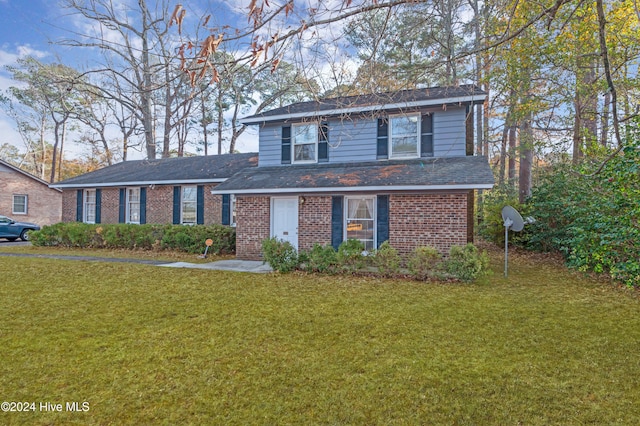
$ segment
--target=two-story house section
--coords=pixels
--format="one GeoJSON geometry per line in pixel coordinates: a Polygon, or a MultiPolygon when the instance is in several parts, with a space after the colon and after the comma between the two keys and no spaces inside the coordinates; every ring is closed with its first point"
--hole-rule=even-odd
{"type": "Polygon", "coordinates": [[[473,239],[474,190],[492,188],[494,179],[486,158],[474,156],[473,105],[486,101],[486,93],[472,85],[410,90],[384,94],[345,97],[298,103],[245,118],[243,124],[259,126],[259,166],[241,171],[213,189],[213,194],[234,194],[237,230],[236,255],[243,259],[260,259],[262,240],[272,236],[289,241],[299,249],[309,249],[316,243],[337,246],[345,240],[353,238],[363,242],[367,250],[375,249],[386,240],[405,255],[418,246],[432,246],[447,254],[452,245],[462,245],[473,239]]]}

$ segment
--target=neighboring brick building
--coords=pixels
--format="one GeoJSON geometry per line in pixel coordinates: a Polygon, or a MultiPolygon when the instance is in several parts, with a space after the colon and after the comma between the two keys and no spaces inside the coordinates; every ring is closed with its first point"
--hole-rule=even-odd
{"type": "Polygon", "coordinates": [[[150,160],[127,161],[56,183],[52,186],[62,190],[62,221],[69,222],[75,221],[91,223],[130,223],[143,224],[147,223],[200,224],[232,224],[234,220],[233,209],[233,198],[229,195],[214,195],[210,192],[220,183],[239,171],[256,166],[258,159],[256,153],[209,156],[186,157],[150,160]]]}
{"type": "Polygon", "coordinates": [[[342,241],[352,238],[362,241],[368,251],[387,241],[405,255],[418,246],[432,246],[446,254],[452,245],[461,245],[473,240],[474,191],[493,187],[494,179],[486,158],[474,156],[473,105],[486,101],[486,93],[473,86],[460,86],[411,90],[385,94],[346,97],[294,104],[242,119],[243,124],[259,126],[259,167],[242,170],[213,189],[213,194],[234,195],[236,200],[237,230],[236,253],[240,259],[261,259],[260,241],[271,236],[289,241],[298,249],[310,249],[315,243],[330,244],[337,248],[342,241]]]}
{"type": "Polygon", "coordinates": [[[60,190],[50,188],[47,182],[32,175],[7,162],[0,160],[0,215],[12,217],[15,221],[32,222],[42,226],[60,222],[62,215],[62,194],[60,190]]]}

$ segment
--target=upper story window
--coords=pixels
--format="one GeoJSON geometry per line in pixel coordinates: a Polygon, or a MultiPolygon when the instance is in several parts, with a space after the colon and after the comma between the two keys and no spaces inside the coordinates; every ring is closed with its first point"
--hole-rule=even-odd
{"type": "Polygon", "coordinates": [[[14,214],[27,214],[27,195],[13,195],[12,212],[14,214]]]}
{"type": "Polygon", "coordinates": [[[318,129],[318,123],[306,123],[304,124],[296,124],[292,125],[291,132],[293,155],[293,163],[317,163],[318,129]]]}
{"type": "Polygon", "coordinates": [[[96,217],[96,189],[88,189],[84,191],[84,206],[83,210],[84,214],[83,221],[86,223],[95,223],[96,217]]]}
{"type": "Polygon", "coordinates": [[[420,156],[420,114],[411,115],[391,116],[389,120],[389,144],[390,158],[414,158],[420,156]]]}
{"type": "Polygon", "coordinates": [[[433,131],[433,113],[427,113],[422,115],[414,114],[397,115],[378,119],[377,128],[377,140],[376,157],[379,159],[407,159],[421,157],[430,157],[434,156],[433,131]]]}
{"type": "Polygon", "coordinates": [[[127,188],[127,223],[133,223],[140,224],[140,200],[141,202],[140,193],[140,188],[127,188]]]}
{"type": "Polygon", "coordinates": [[[181,224],[197,224],[197,186],[182,186],[181,213],[181,224]]]}

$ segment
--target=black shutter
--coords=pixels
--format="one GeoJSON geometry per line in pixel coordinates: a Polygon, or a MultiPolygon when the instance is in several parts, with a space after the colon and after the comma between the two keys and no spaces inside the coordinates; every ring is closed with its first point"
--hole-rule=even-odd
{"type": "Polygon", "coordinates": [[[121,223],[125,223],[126,221],[126,190],[125,188],[121,188],[119,192],[119,217],[118,222],[121,223]]]}
{"type": "Polygon", "coordinates": [[[433,157],[434,153],[433,148],[433,114],[426,114],[422,115],[421,126],[421,157],[433,157]]]}
{"type": "Polygon", "coordinates": [[[377,159],[388,159],[388,148],[389,144],[388,137],[388,121],[385,119],[378,119],[377,128],[377,159]]]}
{"type": "Polygon", "coordinates": [[[97,224],[101,223],[101,189],[96,189],[96,195],[95,216],[95,223],[97,224]]]}
{"type": "Polygon", "coordinates": [[[76,211],[76,221],[79,222],[83,222],[83,190],[79,189],[78,191],[77,189],[76,211]]]}
{"type": "Polygon", "coordinates": [[[173,191],[173,224],[180,224],[181,216],[181,186],[174,186],[173,191]]]}
{"type": "Polygon", "coordinates": [[[281,164],[291,164],[291,126],[282,126],[282,136],[281,159],[281,164]]]}
{"type": "Polygon", "coordinates": [[[141,189],[140,187],[140,224],[145,224],[146,222],[146,208],[147,192],[147,188],[142,187],[141,189]]]}
{"type": "Polygon", "coordinates": [[[198,185],[197,188],[197,212],[196,223],[200,225],[204,224],[204,186],[202,185],[198,185]]]}
{"type": "Polygon", "coordinates": [[[228,194],[223,194],[222,197],[222,210],[221,221],[222,225],[230,225],[230,218],[231,214],[230,207],[230,195],[228,194]]]}
{"type": "Polygon", "coordinates": [[[327,122],[323,122],[319,127],[318,132],[319,132],[318,137],[318,162],[328,162],[328,136],[329,128],[327,122]]]}
{"type": "Polygon", "coordinates": [[[379,248],[381,244],[389,239],[389,195],[377,195],[377,214],[376,218],[377,224],[377,248],[379,248]]]}
{"type": "Polygon", "coordinates": [[[343,241],[343,208],[344,198],[341,196],[332,196],[332,216],[331,239],[331,243],[333,247],[337,250],[340,245],[343,241]]]}

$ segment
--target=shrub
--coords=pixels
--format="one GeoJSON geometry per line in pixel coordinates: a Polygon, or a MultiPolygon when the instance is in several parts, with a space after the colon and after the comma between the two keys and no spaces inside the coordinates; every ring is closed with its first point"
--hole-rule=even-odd
{"type": "Polygon", "coordinates": [[[200,253],[204,251],[206,239],[211,238],[213,243],[209,250],[210,254],[231,253],[235,250],[235,228],[219,225],[201,225],[191,226],[175,225],[101,224],[89,224],[73,222],[71,223],[60,223],[49,226],[45,226],[39,231],[33,233],[31,241],[35,246],[54,246],[88,248],[139,249],[151,250],[158,247],[192,253],[200,253]]]}
{"type": "Polygon", "coordinates": [[[380,246],[378,250],[375,251],[374,262],[379,272],[382,276],[389,277],[393,276],[399,273],[401,260],[397,250],[390,245],[388,241],[384,241],[380,246]]]}
{"type": "Polygon", "coordinates": [[[438,250],[432,247],[418,247],[413,250],[408,259],[408,268],[410,272],[416,279],[424,281],[434,276],[437,269],[442,259],[442,257],[438,250]]]}
{"type": "Polygon", "coordinates": [[[327,273],[336,273],[338,261],[337,258],[337,254],[335,250],[331,245],[323,246],[316,243],[310,251],[306,255],[306,259],[300,261],[304,264],[304,270],[308,272],[327,273]]]}
{"type": "MultiPolygon", "coordinates": [[[[522,205],[518,202],[518,195],[515,189],[509,185],[495,186],[492,190],[483,193],[482,204],[482,215],[483,219],[478,228],[479,234],[487,240],[503,246],[505,233],[504,222],[502,218],[502,208],[508,205],[513,207],[517,210],[524,216],[526,216],[526,206],[522,205]]],[[[521,244],[527,239],[527,233],[513,233],[510,237],[510,243],[521,244]]]]}
{"type": "Polygon", "coordinates": [[[265,262],[266,262],[275,270],[282,273],[287,273],[296,269],[299,265],[299,261],[297,252],[294,246],[287,241],[283,241],[273,237],[271,237],[262,241],[262,251],[265,262]]]}
{"type": "Polygon", "coordinates": [[[354,273],[364,267],[365,261],[365,256],[363,255],[364,249],[364,245],[361,241],[354,239],[349,239],[342,242],[338,248],[337,257],[338,264],[344,272],[354,273]]]}
{"type": "Polygon", "coordinates": [[[474,280],[487,271],[489,264],[489,259],[486,252],[481,252],[472,244],[470,243],[464,246],[455,246],[451,247],[449,258],[444,263],[445,269],[448,273],[464,282],[469,282],[474,280]]]}

